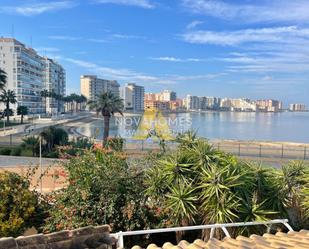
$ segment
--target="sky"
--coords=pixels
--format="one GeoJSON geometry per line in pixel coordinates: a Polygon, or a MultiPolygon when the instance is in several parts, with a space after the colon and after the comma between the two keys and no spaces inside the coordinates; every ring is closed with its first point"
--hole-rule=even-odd
{"type": "Polygon", "coordinates": [[[270,98],[283,100],[285,106],[291,103],[309,103],[309,0],[303,0],[130,0],[56,0],[52,1],[30,0],[0,0],[0,36],[12,37],[34,48],[41,54],[52,57],[65,67],[67,75],[67,93],[79,92],[79,79],[81,74],[96,74],[102,78],[118,80],[121,85],[130,82],[145,86],[146,92],[158,92],[164,89],[175,90],[180,98],[188,94],[202,96],[233,97],[245,97],[253,99],[263,99],[270,98]]]}

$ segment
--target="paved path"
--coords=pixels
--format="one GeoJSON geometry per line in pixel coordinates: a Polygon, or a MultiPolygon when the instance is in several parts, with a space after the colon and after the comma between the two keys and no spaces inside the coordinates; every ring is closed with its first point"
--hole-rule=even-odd
{"type": "Polygon", "coordinates": [[[22,139],[27,135],[36,135],[38,134],[45,128],[52,125],[56,125],[61,126],[70,133],[71,133],[71,131],[70,127],[75,127],[77,122],[79,125],[82,119],[84,123],[84,121],[89,123],[89,118],[91,121],[91,114],[86,112],[87,113],[82,113],[78,114],[81,116],[72,116],[72,118],[70,118],[66,119],[63,123],[59,124],[54,121],[47,122],[43,123],[40,123],[35,125],[35,129],[28,133],[22,132],[11,135],[5,136],[1,136],[0,139],[0,145],[17,145],[21,143],[22,143],[22,139]]]}
{"type": "MultiPolygon", "coordinates": [[[[0,168],[13,167],[27,167],[32,166],[39,165],[39,158],[37,157],[26,157],[6,156],[0,156],[0,168]]],[[[48,166],[57,164],[62,161],[58,159],[42,158],[42,165],[44,166],[48,166]]]]}

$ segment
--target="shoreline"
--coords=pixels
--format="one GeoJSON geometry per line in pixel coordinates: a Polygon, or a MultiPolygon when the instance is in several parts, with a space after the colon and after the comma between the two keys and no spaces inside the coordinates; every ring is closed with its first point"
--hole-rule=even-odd
{"type": "MultiPolygon", "coordinates": [[[[309,147],[309,146],[309,142],[303,142],[283,141],[279,141],[259,140],[249,140],[229,139],[224,139],[216,138],[212,139],[204,138],[208,140],[209,140],[210,143],[220,144],[220,143],[224,144],[237,145],[237,147],[240,143],[243,144],[247,144],[259,146],[260,145],[270,146],[277,147],[284,145],[286,146],[297,147],[309,147]]],[[[69,127],[68,131],[70,135],[84,137],[88,137],[87,135],[83,134],[78,131],[77,130],[81,122],[77,122],[79,123],[73,124],[69,127]]],[[[88,118],[87,122],[88,124],[94,122],[99,119],[101,119],[102,118],[90,117],[92,118],[88,118]]],[[[133,144],[138,142],[133,141],[135,142],[127,142],[133,144]]],[[[127,140],[131,140],[133,139],[127,138],[127,140]]],[[[101,139],[97,139],[95,140],[99,140],[101,139]]]]}

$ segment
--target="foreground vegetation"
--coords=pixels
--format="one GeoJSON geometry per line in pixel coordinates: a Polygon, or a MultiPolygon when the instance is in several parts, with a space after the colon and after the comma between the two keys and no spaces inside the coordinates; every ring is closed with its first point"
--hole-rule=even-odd
{"type": "MultiPolygon", "coordinates": [[[[121,150],[123,141],[111,139],[110,146],[95,145],[71,154],[68,146],[62,147],[61,155],[69,159],[64,165],[67,176],[68,187],[40,198],[39,204],[44,200],[46,219],[42,220],[40,228],[45,232],[50,232],[90,225],[110,224],[114,231],[142,229],[161,227],[249,221],[261,221],[277,218],[288,218],[294,229],[309,228],[309,166],[301,162],[292,162],[284,166],[279,170],[253,163],[243,162],[236,157],[213,148],[206,140],[196,138],[194,134],[188,133],[178,137],[178,149],[172,152],[160,151],[152,153],[143,158],[134,160],[130,158],[121,150]]],[[[232,234],[262,233],[266,231],[266,227],[231,229],[232,234]]],[[[10,209],[2,209],[0,216],[0,226],[5,223],[10,216],[10,209]]],[[[176,239],[178,240],[187,235],[178,232],[176,239]]],[[[156,238],[173,241],[175,235],[167,235],[173,237],[165,238],[156,238]]],[[[204,232],[202,237],[207,238],[209,233],[204,232]]],[[[221,237],[220,231],[216,231],[216,236],[221,237]]],[[[16,234],[12,223],[12,235],[16,234]]]]}

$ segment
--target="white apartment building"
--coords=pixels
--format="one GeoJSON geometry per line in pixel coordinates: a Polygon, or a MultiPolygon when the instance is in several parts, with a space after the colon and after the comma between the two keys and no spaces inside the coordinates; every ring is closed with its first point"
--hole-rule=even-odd
{"type": "Polygon", "coordinates": [[[220,106],[221,99],[220,98],[212,97],[206,97],[208,96],[203,97],[188,95],[187,96],[184,101],[185,105],[187,110],[201,110],[214,109],[218,109],[220,106]]]}
{"type": "Polygon", "coordinates": [[[143,111],[144,109],[144,97],[145,91],[143,86],[139,86],[133,83],[130,83],[121,88],[120,95],[124,102],[124,109],[127,110],[131,110],[135,112],[143,111]]]}
{"type": "Polygon", "coordinates": [[[295,112],[303,112],[307,111],[305,104],[290,104],[289,106],[289,110],[295,112]]]}
{"type": "Polygon", "coordinates": [[[120,86],[117,81],[113,80],[100,79],[95,75],[81,75],[80,80],[81,94],[85,96],[88,100],[95,100],[100,93],[107,92],[109,91],[118,96],[119,96],[119,88],[120,86]]]}
{"type": "MultiPolygon", "coordinates": [[[[17,103],[10,106],[15,112],[18,106],[27,106],[30,114],[34,114],[41,113],[45,111],[44,103],[42,103],[41,91],[45,89],[49,90],[61,88],[58,92],[64,94],[65,88],[65,70],[58,64],[47,58],[40,56],[34,49],[27,47],[22,43],[12,38],[0,38],[0,68],[4,70],[7,74],[7,83],[6,88],[14,91],[17,97],[17,103]],[[50,64],[57,65],[57,69],[51,69],[55,67],[50,64]],[[62,70],[58,70],[60,66],[62,70]],[[60,75],[56,74],[60,71],[60,75]]],[[[0,103],[0,109],[3,109],[3,104],[0,103]]]]}
{"type": "Polygon", "coordinates": [[[187,95],[184,102],[185,102],[186,109],[189,110],[195,110],[200,109],[199,101],[199,97],[190,95],[187,95]]]}
{"type": "Polygon", "coordinates": [[[30,113],[41,113],[43,109],[40,93],[43,88],[45,66],[43,58],[37,54],[35,50],[28,48],[23,44],[16,40],[11,38],[0,38],[0,66],[7,74],[7,84],[6,88],[14,91],[17,97],[17,104],[11,106],[12,110],[16,110],[17,106],[27,106],[30,113]]]}
{"type": "Polygon", "coordinates": [[[164,90],[161,94],[162,101],[175,101],[177,97],[176,94],[176,92],[168,90],[164,90]]]}
{"type": "Polygon", "coordinates": [[[221,100],[220,107],[226,109],[228,109],[232,111],[256,111],[257,107],[256,103],[251,101],[248,99],[244,99],[238,98],[240,99],[233,99],[225,98],[221,100]]]}
{"type": "MultiPolygon", "coordinates": [[[[64,68],[59,64],[55,61],[46,57],[44,57],[45,61],[45,73],[44,88],[48,90],[49,92],[53,92],[58,95],[65,96],[66,90],[66,74],[64,68]]],[[[64,110],[64,106],[62,102],[61,101],[54,98],[48,97],[46,100],[46,111],[49,113],[54,114],[65,111],[64,110]]],[[[45,105],[45,103],[42,104],[45,105]]]]}

